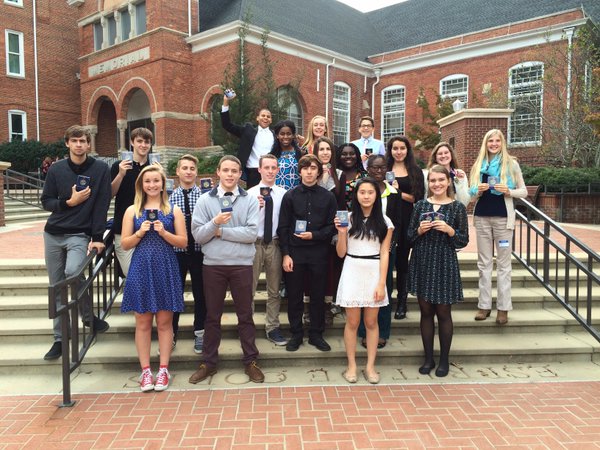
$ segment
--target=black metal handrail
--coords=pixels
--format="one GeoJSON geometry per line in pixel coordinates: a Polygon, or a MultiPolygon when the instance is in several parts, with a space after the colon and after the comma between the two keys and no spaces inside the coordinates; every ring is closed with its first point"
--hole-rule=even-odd
{"type": "Polygon", "coordinates": [[[123,284],[123,280],[119,275],[119,264],[114,251],[113,234],[111,230],[104,237],[105,250],[99,255],[94,249],[82,264],[78,272],[69,278],[48,287],[49,318],[61,317],[62,339],[62,366],[63,400],[61,407],[73,406],[75,402],[71,398],[71,382],[70,375],[82,362],[87,352],[93,343],[96,336],[96,331],[93,326],[92,320],[90,330],[83,326],[79,316],[80,307],[85,299],[91,300],[93,313],[102,319],[108,316],[111,308],[123,284]],[[80,284],[80,278],[83,274],[85,281],[80,284]],[[60,295],[60,301],[56,301],[58,295],[60,295]]]}
{"type": "Polygon", "coordinates": [[[44,180],[9,169],[7,169],[4,174],[4,189],[5,195],[9,198],[23,202],[36,207],[42,208],[41,200],[41,196],[44,184],[44,180]]]}
{"type": "Polygon", "coordinates": [[[600,296],[600,277],[594,270],[600,263],[600,255],[580,240],[568,232],[556,222],[526,200],[519,199],[518,204],[523,212],[518,210],[516,214],[515,238],[513,242],[513,255],[546,289],[596,340],[600,343],[600,332],[592,320],[594,292],[600,296]],[[574,287],[571,280],[575,280],[574,287]]]}

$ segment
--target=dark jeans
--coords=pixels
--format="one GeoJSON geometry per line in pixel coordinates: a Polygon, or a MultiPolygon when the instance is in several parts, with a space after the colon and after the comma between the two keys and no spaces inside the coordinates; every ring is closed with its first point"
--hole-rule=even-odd
{"type": "Polygon", "coordinates": [[[207,366],[216,367],[218,362],[218,350],[221,339],[221,320],[224,308],[224,301],[227,288],[230,288],[238,321],[238,332],[243,352],[243,363],[248,364],[257,359],[259,353],[255,343],[256,328],[253,319],[252,302],[253,266],[208,266],[203,266],[204,286],[207,313],[206,317],[203,350],[204,361],[207,366]]]}
{"type": "Polygon", "coordinates": [[[324,300],[327,277],[328,262],[326,258],[321,261],[308,263],[301,263],[294,261],[293,272],[284,272],[285,279],[288,297],[288,318],[290,325],[290,330],[293,338],[304,337],[302,318],[304,307],[303,301],[305,286],[305,275],[308,274],[309,280],[308,289],[310,297],[309,308],[310,323],[309,332],[309,337],[318,336],[322,336],[324,329],[324,300]]]}
{"type": "MultiPolygon", "coordinates": [[[[389,304],[386,306],[379,308],[378,316],[379,338],[387,340],[390,338],[391,330],[392,299],[393,285],[393,275],[394,263],[396,256],[396,249],[394,246],[390,255],[386,280],[386,286],[389,304]]],[[[361,318],[358,330],[358,335],[361,339],[366,337],[366,330],[364,324],[362,310],[361,313],[361,318]]]]}
{"type": "Polygon", "coordinates": [[[247,189],[248,189],[259,184],[261,177],[259,173],[257,168],[247,168],[245,169],[246,175],[246,183],[247,189]]]}
{"type": "MultiPolygon", "coordinates": [[[[203,287],[203,256],[202,252],[194,252],[192,255],[185,252],[176,252],[182,282],[183,292],[185,292],[185,282],[187,274],[189,271],[192,284],[192,291],[194,302],[194,331],[203,330],[206,317],[206,305],[203,287]]],[[[177,336],[179,325],[179,321],[180,313],[176,311],[173,315],[173,330],[174,336],[177,336]]]]}

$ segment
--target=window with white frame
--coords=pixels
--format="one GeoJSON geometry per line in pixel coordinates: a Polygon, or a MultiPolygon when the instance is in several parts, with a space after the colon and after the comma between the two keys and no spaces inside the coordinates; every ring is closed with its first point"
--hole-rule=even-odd
{"type": "Polygon", "coordinates": [[[23,77],[25,76],[24,58],[24,48],[23,33],[10,30],[5,30],[6,61],[6,70],[7,74],[12,76],[23,77]]]}
{"type": "Polygon", "coordinates": [[[303,112],[300,104],[297,100],[296,95],[288,86],[282,86],[277,89],[278,104],[281,109],[281,111],[287,119],[291,120],[295,124],[298,133],[302,133],[303,127],[303,112]]]}
{"type": "Polygon", "coordinates": [[[335,145],[341,145],[341,144],[349,141],[350,125],[350,111],[351,89],[346,83],[340,82],[334,82],[333,99],[333,139],[335,145]]]}
{"type": "Polygon", "coordinates": [[[381,134],[383,142],[387,142],[389,138],[398,135],[404,135],[405,117],[405,86],[396,85],[385,88],[382,92],[382,129],[381,134]]]}
{"type": "Polygon", "coordinates": [[[97,51],[101,49],[102,49],[103,41],[103,30],[102,26],[100,22],[97,22],[93,24],[94,46],[94,50],[97,51]]]}
{"type": "Polygon", "coordinates": [[[23,0],[4,0],[4,3],[10,5],[23,7],[23,0]]]}
{"type": "Polygon", "coordinates": [[[453,102],[457,99],[464,103],[465,107],[468,105],[468,76],[461,74],[453,74],[455,75],[450,75],[440,80],[440,96],[443,98],[450,98],[453,102]]]}
{"type": "Polygon", "coordinates": [[[93,23],[94,52],[114,45],[146,32],[147,28],[146,21],[146,6],[145,1],[135,3],[131,2],[124,8],[104,16],[98,21],[93,23]]]}
{"type": "Polygon", "coordinates": [[[512,67],[509,71],[509,104],[514,110],[509,123],[508,140],[510,144],[541,145],[542,111],[543,87],[543,62],[528,62],[512,67]]]}
{"type": "Polygon", "coordinates": [[[14,110],[9,110],[8,113],[9,137],[9,141],[23,141],[27,139],[27,133],[26,114],[24,111],[14,110]]]}

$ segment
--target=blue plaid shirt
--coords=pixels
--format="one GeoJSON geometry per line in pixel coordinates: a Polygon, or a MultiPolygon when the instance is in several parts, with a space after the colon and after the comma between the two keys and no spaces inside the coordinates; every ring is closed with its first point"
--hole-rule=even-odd
{"type": "MultiPolygon", "coordinates": [[[[183,213],[185,218],[186,214],[184,197],[184,193],[182,188],[178,186],[172,193],[169,198],[170,202],[174,205],[179,206],[183,213]]],[[[191,220],[191,216],[193,213],[196,203],[202,194],[200,188],[195,185],[190,189],[189,195],[190,213],[190,222],[191,220]]],[[[200,253],[201,249],[201,245],[195,242],[195,251],[200,253]]],[[[174,246],[175,252],[183,253],[188,250],[175,247],[174,246]]],[[[188,235],[189,237],[189,230],[186,230],[188,235]]],[[[186,227],[188,222],[186,217],[186,227]]]]}

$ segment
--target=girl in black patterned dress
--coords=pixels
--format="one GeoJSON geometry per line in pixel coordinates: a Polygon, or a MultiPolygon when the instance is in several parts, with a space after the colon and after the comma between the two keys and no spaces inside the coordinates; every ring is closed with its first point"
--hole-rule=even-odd
{"type": "Polygon", "coordinates": [[[428,374],[436,366],[433,358],[434,316],[437,316],[439,330],[440,352],[439,364],[435,374],[439,377],[445,377],[449,370],[449,354],[453,333],[453,325],[451,313],[451,305],[463,300],[463,293],[456,250],[463,248],[468,244],[468,225],[466,209],[462,203],[454,200],[450,174],[443,166],[437,165],[430,168],[428,175],[428,198],[417,202],[414,208],[408,230],[408,237],[413,246],[409,267],[409,291],[417,297],[421,314],[420,324],[422,340],[425,354],[425,362],[419,369],[420,374],[428,374]]]}

